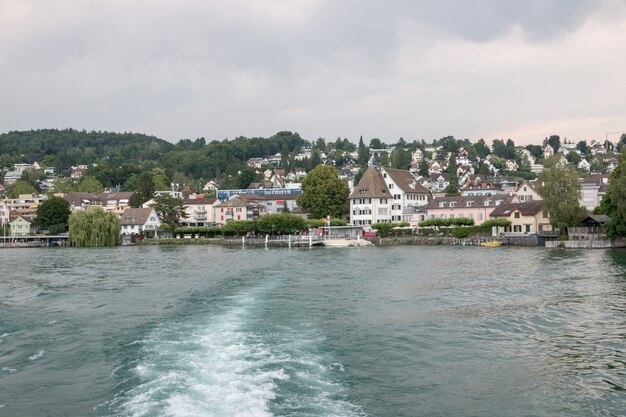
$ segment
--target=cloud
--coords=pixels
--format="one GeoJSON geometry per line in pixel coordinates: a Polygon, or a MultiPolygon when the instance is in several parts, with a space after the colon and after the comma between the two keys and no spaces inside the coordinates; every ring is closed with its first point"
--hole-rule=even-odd
{"type": "Polygon", "coordinates": [[[523,2],[510,0],[384,1],[245,0],[217,1],[114,0],[105,2],[92,0],[6,0],[0,4],[0,77],[0,131],[47,127],[142,131],[173,140],[203,136],[211,140],[240,135],[270,135],[279,130],[297,130],[306,137],[380,137],[384,140],[435,138],[450,134],[475,139],[493,135],[533,142],[541,129],[566,129],[573,136],[586,136],[626,128],[626,111],[622,98],[626,92],[619,73],[626,60],[617,52],[626,49],[626,2],[618,0],[530,0],[523,2]]]}

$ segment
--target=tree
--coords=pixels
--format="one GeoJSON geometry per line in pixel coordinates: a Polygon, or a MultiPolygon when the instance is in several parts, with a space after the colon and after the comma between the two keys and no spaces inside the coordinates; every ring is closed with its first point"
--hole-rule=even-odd
{"type": "Polygon", "coordinates": [[[149,206],[154,208],[162,223],[171,227],[174,228],[180,225],[180,219],[188,218],[185,212],[185,208],[184,201],[178,198],[172,197],[168,195],[158,196],[154,198],[154,203],[149,206]]]}
{"type": "Polygon", "coordinates": [[[347,199],[349,192],[347,184],[339,179],[335,168],[327,166],[320,165],[308,173],[302,181],[302,186],[303,194],[297,198],[297,203],[304,211],[308,213],[310,218],[322,218],[327,216],[340,217],[345,212],[347,199]]]}
{"type": "Polygon", "coordinates": [[[35,219],[37,225],[47,229],[52,234],[64,233],[67,229],[69,216],[71,215],[69,202],[62,198],[53,196],[48,198],[38,206],[35,219]]]}
{"type": "Polygon", "coordinates": [[[477,156],[481,158],[486,158],[491,152],[489,148],[486,144],[484,140],[482,138],[473,146],[477,156]]]}
{"type": "Polygon", "coordinates": [[[405,149],[396,146],[391,154],[390,160],[392,168],[401,169],[405,170],[408,169],[411,163],[412,159],[410,152],[405,149]]]}
{"type": "Polygon", "coordinates": [[[38,183],[39,177],[36,171],[35,171],[31,169],[27,169],[22,172],[20,179],[28,183],[39,192],[39,187],[38,183]]]}
{"type": "Polygon", "coordinates": [[[508,139],[506,143],[502,140],[495,139],[492,144],[493,152],[495,155],[506,160],[507,159],[515,159],[515,146],[512,140],[508,139]]]}
{"type": "Polygon", "coordinates": [[[75,246],[84,247],[92,247],[115,246],[118,242],[120,230],[120,221],[118,216],[111,212],[105,212],[101,207],[93,207],[87,210],[76,211],[69,216],[69,237],[71,241],[75,246]]]}
{"type": "Polygon", "coordinates": [[[454,184],[457,188],[457,190],[454,194],[459,191],[458,190],[458,171],[457,173],[458,166],[456,162],[456,158],[454,154],[452,153],[449,158],[448,160],[448,164],[446,170],[446,171],[450,176],[450,185],[454,184]]]}
{"type": "Polygon", "coordinates": [[[311,157],[308,162],[308,167],[307,171],[311,171],[312,170],[316,167],[322,164],[323,162],[320,155],[319,151],[316,149],[314,149],[311,154],[311,157]]]}
{"type": "Polygon", "coordinates": [[[258,176],[253,168],[246,168],[241,171],[237,178],[237,187],[240,189],[244,189],[248,187],[251,183],[258,179],[258,176]]]}
{"type": "Polygon", "coordinates": [[[263,234],[269,234],[273,233],[280,234],[292,234],[306,229],[306,221],[298,216],[282,213],[284,214],[273,214],[260,217],[257,221],[257,231],[263,234]]]}
{"type": "Polygon", "coordinates": [[[358,149],[358,165],[361,167],[366,167],[369,159],[369,152],[364,143],[362,135],[359,140],[358,149]]]}
{"type": "Polygon", "coordinates": [[[386,149],[386,145],[378,138],[372,138],[370,141],[369,149],[386,149]]]}
{"type": "Polygon", "coordinates": [[[620,139],[617,144],[615,148],[616,152],[621,152],[623,148],[624,144],[626,144],[626,133],[625,133],[621,135],[620,139]]]}
{"type": "Polygon", "coordinates": [[[377,161],[380,166],[385,167],[389,167],[390,163],[390,161],[389,154],[386,152],[381,152],[379,155],[379,156],[377,161]]]}
{"type": "Polygon", "coordinates": [[[575,152],[569,152],[566,156],[567,161],[574,165],[575,167],[581,161],[581,157],[575,152]]]}
{"type": "Polygon", "coordinates": [[[418,169],[418,174],[422,177],[428,177],[430,176],[428,162],[426,158],[424,158],[420,161],[418,169]]]}
{"type": "Polygon", "coordinates": [[[610,182],[606,194],[602,200],[599,211],[609,216],[610,220],[605,224],[604,229],[608,238],[613,239],[620,237],[626,237],[626,148],[623,148],[620,157],[620,162],[612,173],[610,182]]]}
{"type": "Polygon", "coordinates": [[[561,234],[566,234],[566,227],[577,226],[587,213],[585,208],[581,207],[579,202],[581,191],[581,187],[578,181],[576,172],[571,164],[567,164],[563,165],[559,164],[560,154],[547,159],[544,164],[544,169],[538,178],[538,191],[543,199],[543,211],[550,220],[552,226],[561,230],[561,234]]]}
{"type": "Polygon", "coordinates": [[[131,198],[130,205],[133,207],[139,207],[146,202],[152,198],[156,189],[153,179],[152,173],[148,171],[143,171],[137,178],[137,180],[135,192],[131,198]]]}
{"type": "Polygon", "coordinates": [[[99,193],[103,191],[103,187],[101,183],[94,177],[90,176],[84,176],[80,181],[76,188],[77,192],[92,193],[99,193]]]}
{"type": "Polygon", "coordinates": [[[528,145],[525,147],[535,159],[538,159],[543,157],[543,150],[541,146],[537,145],[528,145]]]}
{"type": "Polygon", "coordinates": [[[13,184],[9,187],[8,193],[9,197],[14,198],[18,198],[22,194],[37,194],[37,190],[28,182],[20,179],[13,184]]]}
{"type": "Polygon", "coordinates": [[[67,179],[59,178],[54,181],[53,186],[53,192],[56,193],[61,193],[66,194],[77,190],[74,184],[71,180],[67,179]]]}
{"type": "Polygon", "coordinates": [[[451,180],[451,181],[449,185],[444,189],[444,192],[446,196],[455,196],[459,195],[459,188],[457,182],[451,180]]]}
{"type": "Polygon", "coordinates": [[[561,146],[560,136],[556,135],[552,135],[548,138],[544,139],[544,145],[546,144],[550,145],[553,149],[556,154],[559,150],[561,146]]]}
{"type": "Polygon", "coordinates": [[[582,140],[577,143],[576,148],[578,150],[584,155],[587,155],[590,151],[586,141],[584,140],[582,140]]]}

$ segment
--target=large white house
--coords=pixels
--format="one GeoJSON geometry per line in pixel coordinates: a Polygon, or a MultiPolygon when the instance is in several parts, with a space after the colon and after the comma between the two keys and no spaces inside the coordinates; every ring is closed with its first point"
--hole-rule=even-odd
{"type": "Polygon", "coordinates": [[[127,235],[142,234],[148,237],[155,237],[158,227],[162,224],[156,212],[153,208],[127,208],[123,213],[120,220],[121,230],[121,235],[127,235]]]}
{"type": "Polygon", "coordinates": [[[408,207],[422,207],[426,205],[431,196],[430,192],[416,181],[415,177],[408,171],[388,168],[369,167],[349,197],[350,205],[350,222],[354,225],[369,225],[384,222],[402,222],[404,209],[408,207]]]}

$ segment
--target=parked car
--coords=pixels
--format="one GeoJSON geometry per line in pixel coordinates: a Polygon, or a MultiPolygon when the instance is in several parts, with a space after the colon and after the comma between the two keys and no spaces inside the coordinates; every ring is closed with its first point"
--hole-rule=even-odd
{"type": "Polygon", "coordinates": [[[369,232],[365,232],[363,233],[363,237],[374,237],[378,236],[377,232],[373,231],[369,232]]]}

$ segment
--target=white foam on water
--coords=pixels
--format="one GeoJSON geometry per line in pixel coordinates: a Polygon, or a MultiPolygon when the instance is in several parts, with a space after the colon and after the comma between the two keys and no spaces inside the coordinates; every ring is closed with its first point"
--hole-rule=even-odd
{"type": "Polygon", "coordinates": [[[33,361],[40,358],[41,357],[45,354],[45,352],[44,350],[40,350],[40,351],[32,355],[28,356],[28,360],[31,361],[33,361]]]}
{"type": "MultiPolygon", "coordinates": [[[[309,345],[318,343],[320,338],[302,339],[296,334],[281,335],[277,344],[269,344],[263,341],[263,335],[254,333],[257,318],[251,310],[256,300],[251,294],[229,298],[230,307],[219,315],[208,318],[205,324],[184,324],[170,325],[155,330],[142,342],[141,358],[132,370],[129,380],[138,381],[133,387],[113,402],[121,415],[137,417],[159,415],[175,417],[212,416],[272,417],[273,400],[281,399],[279,407],[297,409],[316,408],[314,415],[339,416],[362,415],[354,412],[355,407],[336,397],[343,388],[328,377],[338,365],[332,360],[325,365],[322,357],[311,350],[309,345]]],[[[309,414],[297,412],[301,417],[309,414]]],[[[280,415],[290,414],[281,410],[280,415]]]]}

